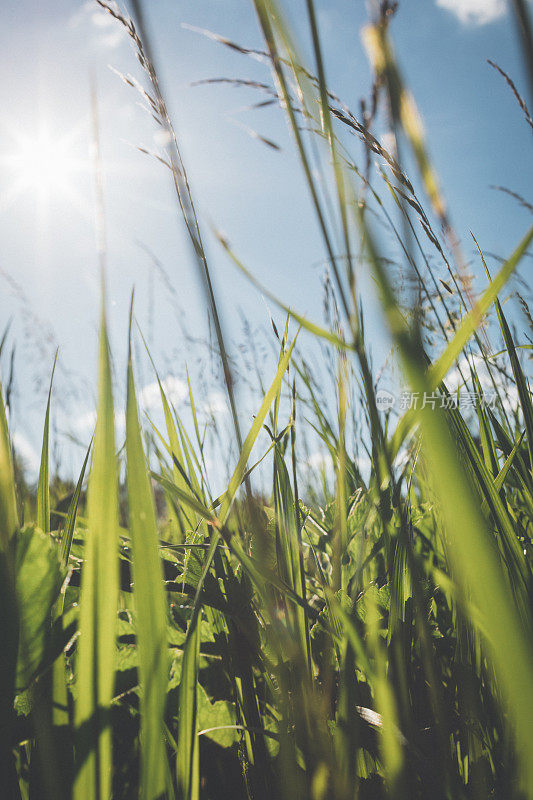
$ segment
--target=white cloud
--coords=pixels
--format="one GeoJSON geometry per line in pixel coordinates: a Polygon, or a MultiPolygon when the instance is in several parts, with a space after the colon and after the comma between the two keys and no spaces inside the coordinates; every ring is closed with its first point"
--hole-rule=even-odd
{"type": "MultiPolygon", "coordinates": [[[[334,474],[335,466],[334,461],[330,453],[323,450],[319,450],[310,454],[307,460],[307,464],[312,468],[320,472],[324,471],[328,479],[335,478],[334,474]]],[[[367,480],[370,475],[371,465],[371,460],[369,456],[362,452],[356,459],[356,465],[363,478],[367,480]]]]}
{"type": "Polygon", "coordinates": [[[40,465],[40,457],[34,448],[24,435],[19,432],[15,432],[13,435],[13,445],[17,454],[22,460],[26,468],[32,473],[38,472],[40,465]]]}
{"type": "Polygon", "coordinates": [[[317,451],[310,454],[308,461],[309,466],[320,471],[323,469],[327,472],[331,472],[333,469],[333,462],[332,458],[330,454],[324,451],[317,451]]]}
{"type": "MultiPolygon", "coordinates": [[[[96,410],[82,412],[74,421],[73,426],[78,433],[88,435],[92,435],[94,431],[96,423],[96,410]]],[[[120,411],[115,411],[114,420],[115,418],[115,429],[117,434],[122,434],[125,430],[125,413],[120,411]]]]}
{"type": "Polygon", "coordinates": [[[75,420],[75,426],[77,430],[85,432],[94,430],[96,422],[96,410],[84,412],[75,420]]]}
{"type": "MultiPolygon", "coordinates": [[[[169,374],[161,382],[166,398],[171,405],[178,406],[188,395],[188,388],[185,382],[169,374]]],[[[155,381],[143,387],[138,393],[138,400],[141,409],[149,413],[159,411],[162,407],[159,384],[155,381]]],[[[96,423],[96,409],[81,411],[72,421],[72,428],[82,435],[93,435],[96,423]]],[[[126,429],[125,413],[121,410],[115,410],[115,429],[118,436],[122,435],[126,429]]]]}
{"type": "MultiPolygon", "coordinates": [[[[120,46],[128,37],[126,29],[106,11],[102,8],[97,6],[93,0],[87,0],[71,17],[69,22],[72,28],[77,28],[85,31],[90,35],[90,39],[98,46],[108,49],[114,49],[120,46]]],[[[117,4],[113,4],[115,10],[119,11],[117,4]]]]}
{"type": "Polygon", "coordinates": [[[394,154],[396,149],[396,138],[392,131],[385,131],[381,136],[381,144],[389,153],[394,154]]]}
{"type": "MultiPolygon", "coordinates": [[[[169,375],[161,381],[162,388],[169,403],[177,407],[188,395],[188,388],[186,383],[182,380],[171,375],[169,375]]],[[[161,400],[159,384],[156,381],[143,387],[139,394],[139,400],[142,407],[148,412],[161,407],[161,400]]]]}
{"type": "MultiPolygon", "coordinates": [[[[504,407],[508,414],[513,415],[519,407],[519,398],[517,388],[514,383],[504,379],[495,367],[492,371],[492,378],[483,359],[480,355],[474,355],[470,360],[475,367],[484,401],[491,407],[496,403],[496,396],[493,379],[495,383],[504,407]]],[[[445,382],[449,392],[453,394],[459,391],[470,392],[471,396],[475,397],[470,386],[465,389],[461,373],[468,379],[470,378],[470,362],[463,354],[458,365],[454,366],[446,375],[445,382]]],[[[473,411],[473,406],[462,410],[473,411]]]]}
{"type": "Polygon", "coordinates": [[[213,390],[208,394],[207,398],[201,406],[200,410],[202,414],[208,417],[214,417],[228,413],[228,406],[225,393],[218,390],[213,390]]]}
{"type": "Polygon", "coordinates": [[[436,0],[438,6],[453,13],[463,25],[483,25],[494,21],[504,16],[506,12],[507,6],[506,0],[436,0]]]}
{"type": "Polygon", "coordinates": [[[164,148],[170,143],[172,138],[170,133],[165,130],[159,130],[153,133],[153,140],[155,144],[159,147],[164,148]]]}

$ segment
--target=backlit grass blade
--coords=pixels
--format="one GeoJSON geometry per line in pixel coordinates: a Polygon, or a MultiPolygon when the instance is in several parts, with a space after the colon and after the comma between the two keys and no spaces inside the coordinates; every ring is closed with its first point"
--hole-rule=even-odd
{"type": "Polygon", "coordinates": [[[198,800],[199,794],[199,747],[197,731],[197,702],[198,680],[198,665],[200,641],[200,628],[195,623],[188,636],[182,659],[182,670],[179,691],[179,707],[178,738],[176,760],[176,778],[178,789],[178,800],[198,800]]]}
{"type": "MultiPolygon", "coordinates": [[[[276,513],[276,527],[278,542],[278,561],[283,579],[294,592],[301,597],[305,597],[305,574],[303,574],[295,502],[286,465],[278,447],[276,447],[274,457],[274,505],[276,513]]],[[[303,608],[290,609],[293,633],[297,640],[305,661],[309,663],[307,624],[306,616],[303,608]]]]}
{"type": "Polygon", "coordinates": [[[277,305],[289,316],[293,319],[304,329],[308,331],[315,336],[323,339],[331,344],[344,349],[353,349],[353,344],[343,340],[334,333],[308,319],[303,315],[296,311],[286,304],[259,281],[244,265],[236,255],[228,243],[224,238],[219,236],[219,240],[227,253],[237,268],[245,274],[249,281],[267,297],[277,305]]]}
{"type": "Polygon", "coordinates": [[[111,793],[113,764],[112,756],[111,707],[115,676],[117,608],[119,583],[118,568],[118,520],[117,467],[115,453],[114,418],[110,356],[105,316],[103,311],[100,336],[98,409],[91,468],[88,487],[88,528],[86,536],[80,598],[80,632],[77,662],[77,698],[75,711],[77,772],[74,788],[74,800],[109,800],[111,793]]]}
{"type": "MultiPolygon", "coordinates": [[[[531,472],[522,455],[519,447],[514,460],[514,471],[523,489],[523,496],[533,502],[533,481],[531,472]]],[[[487,408],[488,415],[495,433],[496,441],[504,454],[507,458],[514,449],[515,445],[514,441],[502,426],[493,412],[487,408]]]]}
{"type": "Polygon", "coordinates": [[[464,457],[464,470],[470,469],[469,478],[473,487],[477,488],[482,503],[486,502],[490,510],[494,526],[499,535],[499,539],[511,580],[516,588],[516,599],[518,604],[523,603],[525,617],[527,621],[529,604],[528,596],[522,593],[530,585],[531,577],[529,566],[524,557],[506,505],[498,493],[494,477],[484,462],[465,422],[457,409],[452,409],[449,413],[450,428],[457,444],[457,449],[464,457]]]}
{"type": "Polygon", "coordinates": [[[12,321],[12,319],[10,319],[5,328],[0,339],[0,355],[2,354],[4,347],[6,343],[8,334],[11,327],[12,321]]]}
{"type": "Polygon", "coordinates": [[[63,567],[67,566],[69,558],[75,526],[77,511],[87,465],[91,449],[91,444],[87,451],[78,480],[76,487],[69,506],[61,539],[61,562],[63,567]]]}
{"type": "MultiPolygon", "coordinates": [[[[428,369],[429,391],[434,392],[459,357],[467,343],[479,325],[525,254],[533,238],[533,226],[500,269],[495,277],[456,330],[455,334],[441,355],[428,369]]],[[[397,454],[405,439],[412,427],[416,416],[413,409],[409,409],[400,420],[391,439],[391,453],[393,457],[397,454]]],[[[395,316],[398,321],[394,324],[400,331],[403,327],[403,318],[395,312],[395,316]]]]}
{"type": "Polygon", "coordinates": [[[481,323],[484,316],[494,302],[525,254],[533,238],[533,227],[531,227],[511,255],[502,266],[495,277],[467,315],[451,340],[443,353],[431,367],[429,371],[430,382],[434,389],[446,375],[448,371],[457,359],[475,330],[481,323]]]}
{"type": "Polygon", "coordinates": [[[383,21],[375,25],[367,26],[363,31],[363,39],[373,66],[380,79],[386,83],[391,104],[392,115],[395,122],[400,123],[410,143],[426,191],[435,212],[446,224],[446,214],[445,203],[439,185],[436,173],[428,156],[422,123],[413,97],[404,85],[395,60],[387,33],[387,26],[383,21]]]}
{"type": "Polygon", "coordinates": [[[164,713],[168,678],[167,615],[156,516],[139,423],[130,347],[127,377],[126,445],[127,459],[127,479],[129,510],[129,526],[132,546],[134,593],[137,644],[139,657],[141,731],[140,729],[141,764],[140,797],[144,800],[157,800],[165,790],[167,769],[164,730],[164,713]]]}
{"type": "MultiPolygon", "coordinates": [[[[187,488],[187,483],[178,466],[179,465],[183,466],[184,462],[183,454],[179,436],[176,427],[172,413],[170,404],[168,400],[162,383],[147,345],[143,336],[143,341],[145,345],[146,349],[157,379],[164,415],[169,445],[165,443],[172,458],[172,465],[173,477],[175,484],[185,491],[187,488]]],[[[182,538],[184,539],[187,532],[195,528],[195,521],[194,516],[190,514],[190,509],[178,506],[176,515],[182,538]]]]}
{"type": "Polygon", "coordinates": [[[11,447],[2,388],[0,383],[0,600],[2,607],[0,619],[0,634],[2,642],[0,657],[0,774],[5,779],[12,769],[12,731],[9,723],[13,710],[13,704],[18,645],[18,623],[15,596],[15,584],[14,567],[10,543],[19,525],[17,509],[11,447]]]}
{"type": "Polygon", "coordinates": [[[499,467],[495,443],[491,432],[489,420],[484,408],[483,393],[477,372],[473,364],[471,370],[475,389],[479,399],[476,405],[476,410],[479,428],[480,437],[485,465],[494,478],[498,475],[499,467]]]}
{"type": "Polygon", "coordinates": [[[515,379],[520,405],[524,419],[525,429],[527,443],[529,455],[530,469],[533,474],[533,406],[531,398],[531,392],[519,361],[510,330],[506,319],[498,299],[495,304],[500,326],[507,350],[513,374],[515,379]]]}
{"type": "Polygon", "coordinates": [[[51,376],[46,410],[42,444],[40,468],[39,475],[37,493],[37,525],[47,534],[50,530],[50,502],[49,479],[49,426],[50,410],[52,387],[54,374],[57,361],[57,351],[56,353],[51,376]]]}
{"type": "MultiPolygon", "coordinates": [[[[311,113],[305,104],[306,98],[304,83],[308,84],[306,71],[302,70],[279,3],[269,0],[253,0],[254,5],[271,60],[272,68],[278,90],[278,94],[283,103],[305,177],[318,225],[328,257],[330,267],[334,276],[341,304],[346,318],[350,320],[350,310],[343,279],[338,269],[334,243],[330,232],[318,182],[314,176],[321,165],[314,167],[307,152],[301,127],[298,123],[297,112],[290,91],[289,82],[285,73],[285,66],[288,62],[292,69],[292,76],[298,88],[297,93],[305,115],[311,113]],[[284,58],[278,45],[278,38],[287,52],[288,58],[284,58]]],[[[313,105],[308,104],[312,110],[314,104],[312,100],[313,105]]],[[[344,215],[344,207],[340,215],[344,215]]]]}
{"type": "Polygon", "coordinates": [[[2,388],[0,383],[0,550],[5,551],[12,536],[18,526],[18,516],[15,491],[15,484],[12,459],[12,452],[2,388]]]}
{"type": "MultiPolygon", "coordinates": [[[[498,299],[496,298],[495,303],[498,319],[513,374],[515,380],[525,425],[525,431],[529,455],[531,473],[533,474],[533,404],[531,398],[531,392],[519,361],[515,345],[506,319],[498,299]]],[[[483,264],[485,271],[490,282],[489,289],[493,284],[493,282],[486,264],[484,256],[475,237],[473,237],[483,264]]]]}
{"type": "Polygon", "coordinates": [[[506,477],[509,470],[513,464],[516,455],[522,442],[525,433],[522,433],[502,467],[500,471],[495,479],[495,488],[499,491],[502,487],[504,483],[506,477]]]}
{"type": "MultiPolygon", "coordinates": [[[[53,703],[52,718],[54,726],[65,726],[70,723],[69,704],[68,697],[65,658],[63,654],[54,662],[51,690],[53,703]]],[[[89,447],[86,454],[78,481],[68,509],[61,541],[61,566],[63,570],[67,568],[74,532],[77,511],[86,468],[91,448],[89,447]]],[[[57,601],[54,610],[55,619],[60,619],[64,609],[65,597],[66,592],[62,591],[57,601]]]]}

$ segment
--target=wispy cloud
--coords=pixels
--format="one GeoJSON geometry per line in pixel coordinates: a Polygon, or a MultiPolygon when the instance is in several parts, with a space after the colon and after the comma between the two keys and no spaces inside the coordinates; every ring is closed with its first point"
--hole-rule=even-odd
{"type": "Polygon", "coordinates": [[[507,5],[506,0],[436,0],[437,6],[449,11],[455,15],[463,25],[484,25],[494,21],[504,16],[506,12],[507,5]]]}

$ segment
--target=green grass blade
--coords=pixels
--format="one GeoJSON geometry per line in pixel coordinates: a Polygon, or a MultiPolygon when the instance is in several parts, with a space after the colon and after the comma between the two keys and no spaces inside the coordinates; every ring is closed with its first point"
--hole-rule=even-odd
{"type": "MultiPolygon", "coordinates": [[[[51,689],[53,701],[52,719],[54,725],[61,726],[68,725],[70,721],[65,661],[65,656],[62,654],[54,663],[51,689]]],[[[60,561],[62,570],[67,568],[74,533],[76,517],[82,485],[91,448],[89,447],[86,454],[78,481],[67,512],[64,529],[61,540],[61,557],[60,561]]],[[[61,592],[54,608],[54,619],[59,619],[63,612],[65,600],[65,592],[61,592]]]]}
{"type": "Polygon", "coordinates": [[[509,470],[513,464],[514,460],[522,442],[525,433],[522,433],[502,467],[500,471],[495,479],[495,488],[499,491],[503,486],[507,475],[509,470]]]}
{"type": "Polygon", "coordinates": [[[2,654],[0,658],[0,774],[7,777],[12,763],[12,732],[8,723],[13,713],[13,705],[19,633],[18,632],[18,616],[15,592],[15,572],[10,543],[19,526],[15,490],[15,483],[12,459],[12,454],[1,383],[0,385],[0,600],[2,608],[2,614],[0,618],[0,634],[2,642],[2,654]]]}
{"type": "Polygon", "coordinates": [[[176,776],[179,800],[198,800],[199,794],[199,748],[197,732],[197,710],[198,668],[200,641],[200,628],[195,624],[188,637],[183,656],[181,677],[179,691],[179,707],[178,738],[176,760],[176,776]]]}
{"type": "Polygon", "coordinates": [[[260,282],[240,260],[230,246],[226,239],[219,235],[219,240],[228,255],[235,265],[247,278],[251,283],[303,328],[315,336],[323,339],[331,344],[344,349],[353,349],[353,345],[349,342],[345,341],[330,331],[307,319],[306,317],[292,309],[260,282]]]}
{"type": "Polygon", "coordinates": [[[61,562],[64,568],[68,563],[74,533],[77,511],[82,487],[91,449],[91,444],[87,451],[71,502],[70,502],[65,521],[65,525],[61,540],[61,562]]]}
{"type": "Polygon", "coordinates": [[[533,474],[533,404],[531,398],[531,392],[519,361],[509,327],[499,301],[495,303],[500,326],[507,350],[517,389],[525,426],[525,436],[527,443],[529,455],[530,469],[533,474]]]}
{"type": "MultiPolygon", "coordinates": [[[[276,528],[278,540],[278,561],[283,579],[294,592],[301,597],[305,597],[305,574],[302,574],[302,568],[295,502],[286,465],[278,447],[276,447],[274,458],[274,505],[276,513],[276,528]]],[[[294,635],[297,640],[306,663],[309,663],[307,624],[305,612],[302,608],[296,607],[291,615],[294,635]]]]}
{"type": "MultiPolygon", "coordinates": [[[[524,497],[529,499],[530,503],[530,508],[533,501],[533,482],[531,473],[525,460],[522,456],[521,447],[518,447],[514,461],[514,471],[523,489],[524,497]]],[[[489,418],[495,433],[498,444],[505,456],[508,457],[515,448],[515,442],[501,425],[493,412],[487,408],[489,418]]]]}
{"type": "Polygon", "coordinates": [[[112,386],[109,348],[105,318],[103,313],[100,337],[98,409],[88,493],[88,513],[89,527],[86,538],[80,598],[80,629],[77,684],[78,692],[75,713],[78,768],[74,788],[74,800],[108,800],[111,796],[113,764],[110,714],[115,672],[117,608],[119,584],[118,565],[118,507],[112,386]]]}
{"type": "Polygon", "coordinates": [[[525,254],[533,238],[533,228],[532,226],[511,255],[502,266],[493,280],[465,318],[442,354],[429,370],[431,384],[435,389],[445,377],[449,369],[457,359],[474,332],[481,323],[484,316],[494,302],[525,254]]]}
{"type": "Polygon", "coordinates": [[[141,757],[140,797],[144,800],[157,800],[165,790],[167,768],[164,731],[164,713],[168,678],[167,629],[167,613],[155,510],[142,440],[139,422],[130,347],[127,377],[126,443],[127,463],[127,479],[130,527],[132,546],[136,634],[139,657],[141,729],[140,733],[141,757]]]}
{"type": "MultiPolygon", "coordinates": [[[[429,391],[434,392],[458,358],[466,345],[492,304],[497,300],[497,295],[503,288],[525,254],[533,238],[533,226],[512,254],[503,265],[494,279],[466,316],[442,354],[428,369],[429,391]]],[[[399,421],[391,440],[390,448],[393,458],[397,453],[411,430],[415,421],[416,415],[413,409],[408,409],[399,421]]],[[[394,302],[390,299],[385,299],[385,309],[389,308],[394,317],[390,319],[396,329],[402,331],[404,324],[400,314],[393,310],[394,302]]]]}
{"type": "Polygon", "coordinates": [[[414,98],[404,85],[393,52],[387,32],[388,28],[383,22],[363,28],[363,40],[377,76],[387,86],[393,122],[401,125],[411,146],[413,154],[427,194],[435,212],[447,227],[445,203],[441,193],[437,176],[427,152],[423,128],[414,98]]]}
{"type": "Polygon", "coordinates": [[[276,396],[283,379],[284,374],[290,362],[297,339],[298,332],[280,360],[276,374],[272,383],[264,397],[256,416],[244,443],[238,462],[228,486],[228,490],[224,496],[219,517],[221,524],[225,524],[238,488],[243,479],[246,469],[246,465],[253,447],[263,425],[270,407],[276,396]]]}
{"type": "Polygon", "coordinates": [[[2,354],[4,347],[6,343],[10,328],[12,323],[12,319],[10,319],[5,328],[3,332],[2,336],[0,340],[0,355],[2,354]]]}
{"type": "Polygon", "coordinates": [[[12,458],[12,453],[2,388],[0,383],[0,550],[5,551],[12,536],[19,525],[15,489],[15,483],[12,458]]]}
{"type": "Polygon", "coordinates": [[[57,359],[57,351],[56,353],[51,376],[46,410],[41,454],[41,458],[37,494],[37,516],[36,521],[38,526],[47,534],[50,530],[50,502],[49,479],[49,425],[51,398],[53,380],[57,359]]]}

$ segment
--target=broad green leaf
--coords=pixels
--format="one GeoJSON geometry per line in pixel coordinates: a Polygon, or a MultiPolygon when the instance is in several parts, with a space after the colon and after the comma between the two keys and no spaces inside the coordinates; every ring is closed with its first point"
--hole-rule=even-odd
{"type": "Polygon", "coordinates": [[[197,736],[204,735],[223,747],[229,747],[239,738],[238,731],[234,728],[236,721],[235,709],[232,703],[222,700],[212,702],[204,689],[200,684],[198,691],[198,705],[197,710],[199,731],[197,736]]]}
{"type": "Polygon", "coordinates": [[[15,548],[16,591],[19,619],[19,638],[16,683],[17,692],[25,689],[37,672],[51,643],[52,617],[52,609],[58,597],[65,574],[61,567],[59,548],[53,540],[37,527],[26,526],[16,534],[15,548]]]}

